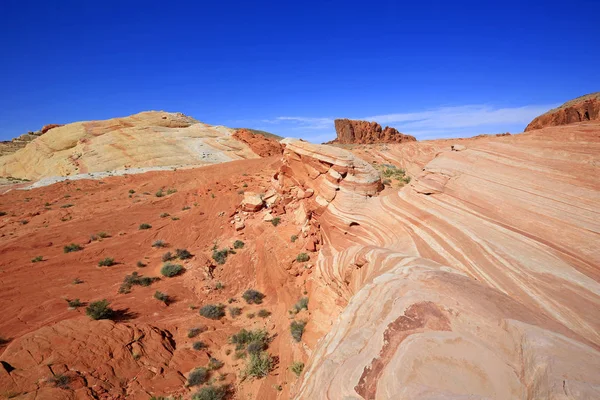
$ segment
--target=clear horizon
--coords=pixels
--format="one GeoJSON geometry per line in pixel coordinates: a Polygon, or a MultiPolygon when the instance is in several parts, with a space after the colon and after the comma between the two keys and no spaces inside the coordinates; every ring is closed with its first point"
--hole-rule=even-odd
{"type": "Polygon", "coordinates": [[[0,140],[8,140],[51,123],[65,123],[121,117],[148,110],[182,112],[208,124],[260,129],[286,137],[299,137],[316,143],[334,139],[333,118],[365,119],[393,127],[420,140],[427,139],[522,131],[533,118],[575,97],[600,90],[600,55],[587,38],[600,37],[599,3],[591,1],[580,4],[585,13],[566,13],[562,2],[506,2],[496,5],[467,1],[431,3],[427,5],[397,2],[304,2],[300,4],[273,2],[215,4],[179,3],[166,8],[163,2],[40,2],[26,3],[10,0],[1,8],[0,41],[7,57],[0,65],[2,92],[0,99],[0,140]]]}

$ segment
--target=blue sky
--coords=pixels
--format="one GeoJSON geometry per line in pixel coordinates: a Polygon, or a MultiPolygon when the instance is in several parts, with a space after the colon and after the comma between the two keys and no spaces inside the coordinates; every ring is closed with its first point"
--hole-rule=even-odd
{"type": "Polygon", "coordinates": [[[573,97],[600,90],[599,1],[580,1],[575,4],[549,1],[423,1],[419,2],[287,1],[259,2],[213,1],[180,2],[128,1],[24,1],[4,0],[0,6],[0,42],[3,54],[0,64],[0,139],[4,140],[51,123],[63,123],[123,116],[145,110],[180,111],[207,123],[263,129],[285,136],[301,137],[318,142],[335,138],[332,119],[340,117],[371,119],[421,138],[467,136],[481,133],[520,132],[533,117],[573,97]]]}

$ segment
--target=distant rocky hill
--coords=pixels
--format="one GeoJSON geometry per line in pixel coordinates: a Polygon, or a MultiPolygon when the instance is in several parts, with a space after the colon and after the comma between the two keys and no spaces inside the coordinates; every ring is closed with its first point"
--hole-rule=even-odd
{"type": "Polygon", "coordinates": [[[11,154],[19,150],[24,147],[30,142],[45,133],[49,130],[56,127],[63,126],[56,124],[49,124],[44,126],[41,130],[33,132],[29,132],[11,140],[5,141],[0,141],[0,156],[11,154]]]}
{"type": "Polygon", "coordinates": [[[596,121],[600,120],[600,92],[596,92],[576,98],[565,103],[559,107],[551,110],[544,114],[535,118],[524,130],[529,131],[546,127],[563,125],[585,121],[596,121]]]}
{"type": "Polygon", "coordinates": [[[343,119],[335,119],[335,126],[337,138],[329,143],[334,144],[361,144],[384,143],[399,143],[416,141],[415,137],[398,132],[395,128],[389,127],[382,128],[380,124],[373,122],[357,120],[343,119]]]}
{"type": "Polygon", "coordinates": [[[243,141],[240,136],[234,137],[236,130],[222,126],[213,126],[202,123],[184,114],[159,111],[148,111],[125,117],[98,121],[78,122],[52,128],[45,133],[41,131],[22,136],[6,144],[0,158],[0,176],[36,180],[42,178],[137,168],[146,169],[150,168],[213,164],[242,159],[258,158],[263,154],[272,155],[279,147],[277,140],[247,132],[243,141]],[[261,142],[256,147],[254,142],[261,142]]]}

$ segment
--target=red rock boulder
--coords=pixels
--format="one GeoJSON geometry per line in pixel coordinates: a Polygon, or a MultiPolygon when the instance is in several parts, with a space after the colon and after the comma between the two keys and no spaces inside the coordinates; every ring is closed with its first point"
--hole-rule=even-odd
{"type": "Polygon", "coordinates": [[[416,141],[415,137],[398,132],[395,128],[389,127],[382,128],[379,123],[358,120],[340,119],[334,121],[337,135],[336,139],[329,143],[352,144],[392,143],[401,143],[405,142],[416,141]]]}

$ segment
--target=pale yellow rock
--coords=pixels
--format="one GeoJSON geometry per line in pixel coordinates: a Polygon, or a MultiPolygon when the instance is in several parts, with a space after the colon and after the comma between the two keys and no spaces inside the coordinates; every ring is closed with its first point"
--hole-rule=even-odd
{"type": "Polygon", "coordinates": [[[147,168],[165,166],[203,165],[259,157],[246,144],[236,140],[231,136],[234,130],[224,127],[204,124],[182,114],[156,111],[149,111],[122,118],[117,118],[101,121],[78,122],[51,129],[45,134],[28,143],[25,147],[12,154],[0,158],[0,176],[9,176],[35,180],[46,177],[63,176],[95,172],[122,170],[128,168],[147,168]]]}
{"type": "Polygon", "coordinates": [[[264,206],[264,202],[262,196],[256,193],[252,192],[245,192],[244,197],[241,204],[243,211],[251,212],[255,212],[259,210],[264,206]]]}

